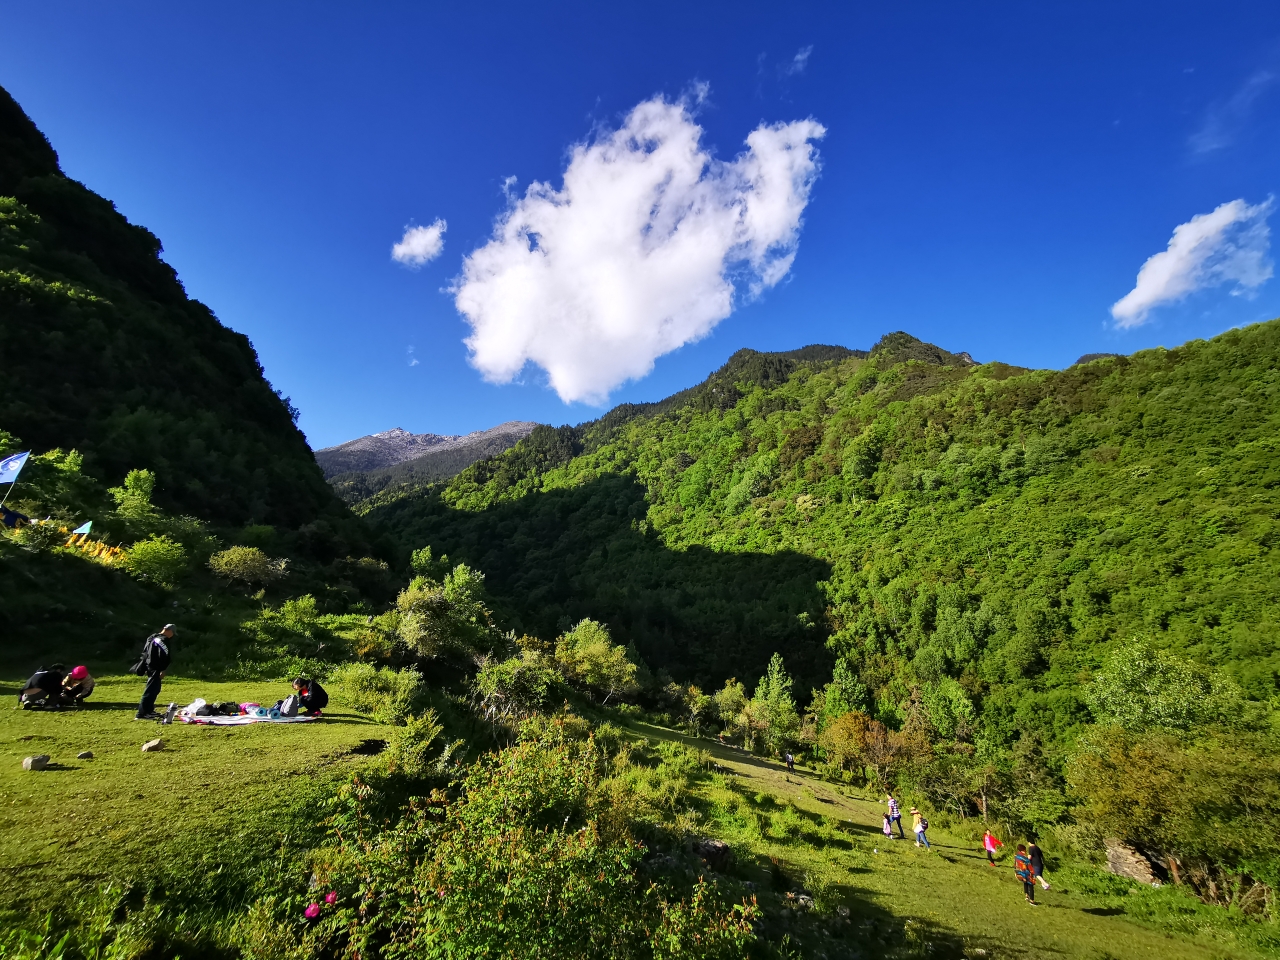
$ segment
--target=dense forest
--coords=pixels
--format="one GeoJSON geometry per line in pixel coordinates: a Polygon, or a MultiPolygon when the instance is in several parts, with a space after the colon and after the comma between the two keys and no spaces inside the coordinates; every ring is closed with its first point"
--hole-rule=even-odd
{"type": "MultiPolygon", "coordinates": [[[[914,786],[957,817],[997,814],[1031,832],[1054,829],[1096,848],[1105,830],[1175,856],[1275,880],[1280,761],[1267,740],[1280,683],[1277,432],[1280,428],[1280,320],[1181,346],[1093,360],[1057,373],[974,362],[899,334],[887,335],[867,356],[827,349],[812,359],[741,352],[704,384],[650,409],[621,409],[577,428],[541,428],[508,453],[470,468],[446,485],[370,499],[364,511],[410,545],[424,544],[486,570],[496,609],[513,628],[551,636],[582,617],[597,618],[685,689],[685,708],[721,684],[770,687],[765,667],[773,653],[813,699],[772,747],[802,740],[834,767],[914,786]],[[1247,783],[1252,800],[1242,808],[1231,797],[1247,783]]],[[[753,733],[736,706],[724,719],[750,740],[753,733]]]]}

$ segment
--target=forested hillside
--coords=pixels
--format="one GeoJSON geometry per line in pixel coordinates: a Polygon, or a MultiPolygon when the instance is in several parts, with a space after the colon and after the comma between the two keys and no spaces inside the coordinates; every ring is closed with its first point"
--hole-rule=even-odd
{"type": "Polygon", "coordinates": [[[715,683],[734,673],[758,676],[775,647],[804,673],[827,652],[846,657],[891,714],[912,682],[936,683],[977,703],[1073,722],[1078,672],[1095,665],[1113,640],[1143,635],[1229,672],[1255,697],[1270,697],[1277,689],[1276,495],[1280,324],[1272,322],[1171,350],[1098,360],[1059,372],[974,364],[896,334],[869,356],[803,362],[744,352],[677,405],[553,431],[543,427],[508,454],[474,465],[443,489],[369,503],[369,513],[411,543],[427,543],[480,566],[520,626],[545,630],[585,614],[602,618],[637,643],[644,656],[692,679],[715,683]]]}
{"type": "Polygon", "coordinates": [[[248,338],[221,325],[205,305],[188,298],[173,269],[160,258],[161,242],[146,229],[129,223],[109,202],[60,172],[56,152],[12,98],[0,88],[0,316],[6,349],[4,376],[0,378],[0,426],[32,449],[74,448],[84,455],[88,474],[115,484],[132,468],[147,466],[155,472],[158,504],[222,523],[257,522],[297,526],[340,508],[316,466],[290,404],[271,390],[248,338]]]}

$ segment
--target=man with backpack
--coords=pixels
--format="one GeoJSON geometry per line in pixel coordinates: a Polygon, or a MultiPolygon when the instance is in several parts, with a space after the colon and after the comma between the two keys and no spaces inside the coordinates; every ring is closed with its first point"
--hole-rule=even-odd
{"type": "Polygon", "coordinates": [[[165,625],[161,631],[148,637],[145,643],[139,660],[133,669],[136,674],[147,677],[147,682],[135,716],[139,720],[149,719],[158,720],[161,716],[155,712],[155,703],[160,693],[164,674],[171,662],[169,643],[175,636],[176,626],[170,623],[165,625]]]}

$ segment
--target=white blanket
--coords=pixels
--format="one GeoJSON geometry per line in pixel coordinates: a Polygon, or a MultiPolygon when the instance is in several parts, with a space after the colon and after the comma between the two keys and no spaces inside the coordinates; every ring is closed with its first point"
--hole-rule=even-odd
{"type": "Polygon", "coordinates": [[[321,718],[314,716],[279,717],[275,718],[245,715],[231,716],[220,715],[200,716],[180,715],[180,719],[185,723],[204,725],[235,726],[259,723],[292,723],[309,722],[321,718]]]}

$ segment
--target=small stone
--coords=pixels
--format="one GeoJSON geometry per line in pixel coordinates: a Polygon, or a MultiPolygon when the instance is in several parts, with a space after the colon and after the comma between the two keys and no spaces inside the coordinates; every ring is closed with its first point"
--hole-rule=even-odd
{"type": "Polygon", "coordinates": [[[142,744],[141,752],[153,752],[163,750],[163,740],[158,738],[142,744]]]}
{"type": "Polygon", "coordinates": [[[22,762],[23,769],[27,771],[37,771],[46,769],[51,759],[50,755],[36,755],[26,757],[22,762]]]}
{"type": "Polygon", "coordinates": [[[77,759],[82,760],[86,760],[93,759],[94,755],[92,751],[85,750],[81,752],[77,755],[77,759]]]}

